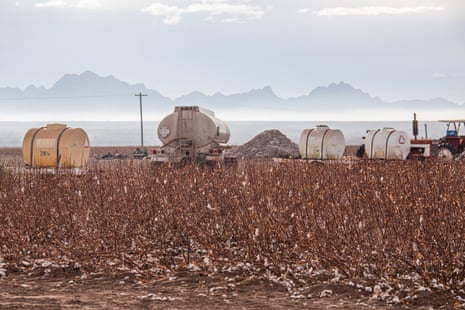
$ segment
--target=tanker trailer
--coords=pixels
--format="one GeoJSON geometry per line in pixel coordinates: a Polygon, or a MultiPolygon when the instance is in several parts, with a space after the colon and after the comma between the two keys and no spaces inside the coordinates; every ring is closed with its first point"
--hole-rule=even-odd
{"type": "Polygon", "coordinates": [[[157,132],[159,138],[163,145],[151,155],[152,162],[165,162],[180,163],[188,161],[195,161],[210,164],[215,164],[220,162],[231,163],[235,163],[235,158],[231,156],[225,156],[224,152],[230,137],[230,132],[226,123],[216,117],[213,111],[197,106],[176,106],[173,113],[169,114],[160,121],[157,132]]]}

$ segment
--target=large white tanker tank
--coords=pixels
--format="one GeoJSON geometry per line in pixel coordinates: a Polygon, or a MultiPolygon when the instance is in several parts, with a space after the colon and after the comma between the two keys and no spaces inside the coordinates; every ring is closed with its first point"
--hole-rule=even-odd
{"type": "Polygon", "coordinates": [[[223,150],[230,137],[230,131],[226,123],[216,117],[213,111],[197,106],[177,106],[173,112],[161,120],[158,127],[158,136],[163,145],[161,149],[161,155],[156,156],[155,160],[162,161],[179,161],[183,159],[201,159],[218,161],[224,159],[223,150]]]}
{"type": "Polygon", "coordinates": [[[366,154],[369,159],[389,159],[405,160],[410,152],[410,140],[406,132],[397,130],[392,128],[381,128],[383,129],[372,130],[368,131],[366,136],[364,145],[366,154]]]}
{"type": "Polygon", "coordinates": [[[345,139],[343,133],[338,129],[331,129],[325,125],[319,125],[311,129],[304,129],[300,136],[299,150],[301,157],[305,159],[326,160],[338,160],[342,158],[345,150],[345,139]]]}

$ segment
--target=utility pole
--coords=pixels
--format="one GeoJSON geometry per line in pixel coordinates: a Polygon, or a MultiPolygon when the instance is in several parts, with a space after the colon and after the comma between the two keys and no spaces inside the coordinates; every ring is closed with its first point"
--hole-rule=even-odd
{"type": "Polygon", "coordinates": [[[143,94],[140,92],[139,94],[135,94],[136,97],[137,95],[140,99],[140,117],[141,135],[141,148],[145,147],[144,146],[143,137],[143,125],[142,108],[142,97],[144,96],[148,96],[148,94],[143,94]]]}

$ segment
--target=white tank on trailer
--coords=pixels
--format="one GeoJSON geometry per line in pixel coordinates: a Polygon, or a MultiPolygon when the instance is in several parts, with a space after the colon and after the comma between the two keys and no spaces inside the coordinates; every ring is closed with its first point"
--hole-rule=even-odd
{"type": "Polygon", "coordinates": [[[185,159],[202,159],[218,161],[224,159],[223,150],[230,137],[230,131],[226,123],[216,117],[213,111],[197,106],[176,106],[174,112],[163,118],[159,124],[157,133],[160,140],[163,144],[161,150],[161,155],[154,156],[156,161],[179,161],[185,159]]]}
{"type": "Polygon", "coordinates": [[[342,158],[345,150],[345,139],[341,130],[337,129],[331,129],[326,125],[319,125],[311,129],[304,129],[300,137],[299,149],[301,157],[305,159],[326,160],[337,160],[342,158]]]}
{"type": "Polygon", "coordinates": [[[383,129],[372,130],[368,131],[366,136],[364,145],[366,154],[369,159],[389,159],[405,160],[410,152],[410,140],[406,132],[397,130],[393,128],[381,128],[383,129]]]}
{"type": "Polygon", "coordinates": [[[170,114],[163,118],[158,127],[158,136],[164,145],[170,144],[172,142],[181,139],[191,140],[194,145],[198,148],[208,145],[213,141],[219,143],[227,143],[230,137],[230,131],[225,122],[215,117],[214,112],[198,106],[177,106],[172,114],[170,114]]]}

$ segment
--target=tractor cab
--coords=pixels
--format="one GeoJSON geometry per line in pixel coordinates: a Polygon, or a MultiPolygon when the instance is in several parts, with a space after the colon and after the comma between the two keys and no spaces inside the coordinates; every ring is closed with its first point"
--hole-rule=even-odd
{"type": "Polygon", "coordinates": [[[451,156],[459,154],[465,151],[465,119],[454,119],[450,120],[440,120],[438,121],[447,124],[446,135],[440,138],[439,143],[439,148],[448,153],[449,151],[451,156]]]}

